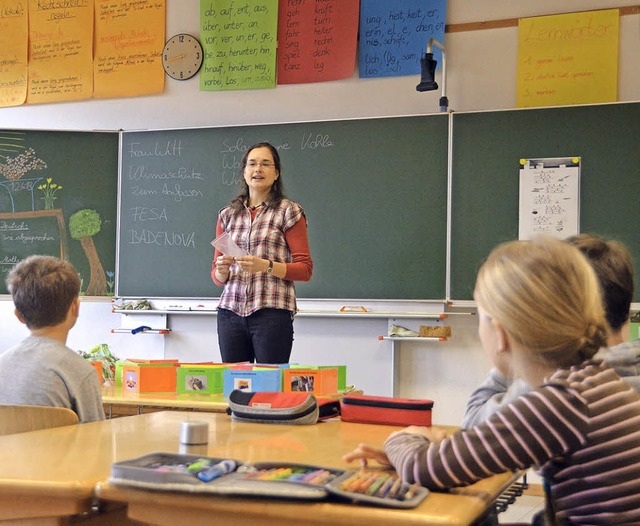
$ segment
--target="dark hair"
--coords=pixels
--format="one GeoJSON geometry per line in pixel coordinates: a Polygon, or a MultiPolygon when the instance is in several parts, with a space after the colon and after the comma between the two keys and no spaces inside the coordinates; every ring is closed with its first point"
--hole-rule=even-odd
{"type": "Polygon", "coordinates": [[[74,267],[68,262],[52,256],[33,255],[18,263],[11,271],[7,279],[7,286],[12,295],[15,307],[29,329],[35,329],[54,326],[64,321],[73,302],[80,295],[80,278],[74,267]]]}
{"type": "Polygon", "coordinates": [[[567,241],[578,248],[587,258],[594,269],[601,288],[607,321],[612,330],[618,331],[628,319],[634,290],[634,274],[632,258],[624,245],[618,241],[607,240],[591,234],[581,234],[567,239],[567,241]]]}
{"type": "Polygon", "coordinates": [[[271,144],[267,142],[259,142],[249,147],[242,158],[240,170],[242,190],[231,202],[232,209],[237,212],[243,209],[249,198],[249,188],[244,178],[244,172],[249,154],[256,148],[268,148],[272,155],[275,168],[279,175],[273,184],[266,204],[269,206],[278,206],[281,201],[286,197],[284,191],[282,177],[281,160],[277,149],[271,144]]]}

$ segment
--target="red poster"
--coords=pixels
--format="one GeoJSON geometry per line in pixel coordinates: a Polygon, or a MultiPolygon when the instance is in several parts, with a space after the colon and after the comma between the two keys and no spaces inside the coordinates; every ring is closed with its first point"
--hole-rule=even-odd
{"type": "Polygon", "coordinates": [[[277,76],[277,84],[286,84],[331,81],[350,77],[354,72],[356,56],[360,0],[279,0],[277,76]]]}

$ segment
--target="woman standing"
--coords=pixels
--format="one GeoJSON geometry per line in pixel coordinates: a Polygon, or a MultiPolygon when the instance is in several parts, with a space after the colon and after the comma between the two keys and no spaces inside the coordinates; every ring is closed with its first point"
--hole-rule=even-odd
{"type": "Polygon", "coordinates": [[[308,244],[306,216],[301,206],[285,197],[282,183],[280,158],[277,150],[270,143],[262,142],[249,147],[242,160],[243,186],[241,193],[219,212],[216,230],[216,237],[226,232],[247,255],[236,257],[224,255],[216,248],[211,273],[214,284],[225,286],[219,302],[217,321],[219,346],[223,362],[255,361],[259,363],[288,363],[293,341],[293,315],[297,311],[294,281],[307,281],[311,278],[313,266],[308,244]]]}

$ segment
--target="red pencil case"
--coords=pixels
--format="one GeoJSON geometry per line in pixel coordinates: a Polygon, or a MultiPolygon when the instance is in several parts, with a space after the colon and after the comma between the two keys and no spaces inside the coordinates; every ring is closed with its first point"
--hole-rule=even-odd
{"type": "Polygon", "coordinates": [[[433,401],[365,395],[347,395],[341,399],[341,419],[348,422],[407,426],[409,425],[432,426],[432,415],[433,401]]]}

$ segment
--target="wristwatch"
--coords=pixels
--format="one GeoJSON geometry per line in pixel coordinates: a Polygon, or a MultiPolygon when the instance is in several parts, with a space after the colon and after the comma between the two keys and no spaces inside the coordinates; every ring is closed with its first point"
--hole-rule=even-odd
{"type": "Polygon", "coordinates": [[[267,271],[268,274],[271,274],[273,271],[273,261],[271,260],[269,260],[269,265],[267,271]]]}

